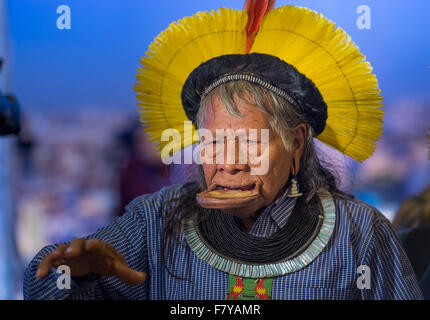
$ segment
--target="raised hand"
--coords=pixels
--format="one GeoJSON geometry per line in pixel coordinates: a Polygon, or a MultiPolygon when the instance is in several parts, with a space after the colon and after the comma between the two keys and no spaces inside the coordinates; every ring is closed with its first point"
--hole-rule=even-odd
{"type": "Polygon", "coordinates": [[[125,259],[118,251],[108,243],[104,241],[96,239],[75,238],[69,243],[59,245],[55,251],[46,255],[40,263],[36,275],[39,279],[48,275],[50,267],[57,267],[60,265],[66,265],[70,267],[72,277],[77,277],[84,276],[91,272],[103,276],[114,276],[123,282],[130,285],[136,285],[145,282],[147,275],[145,272],[140,272],[129,268],[125,259]]]}

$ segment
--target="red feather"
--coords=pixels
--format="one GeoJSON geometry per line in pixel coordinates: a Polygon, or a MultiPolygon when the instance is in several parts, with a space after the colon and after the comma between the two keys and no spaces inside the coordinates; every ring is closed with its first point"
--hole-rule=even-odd
{"type": "Polygon", "coordinates": [[[246,0],[244,8],[247,12],[248,16],[248,21],[245,30],[247,34],[247,44],[246,53],[249,53],[250,50],[254,41],[255,37],[258,32],[261,22],[266,13],[270,11],[274,6],[275,0],[246,0]]]}

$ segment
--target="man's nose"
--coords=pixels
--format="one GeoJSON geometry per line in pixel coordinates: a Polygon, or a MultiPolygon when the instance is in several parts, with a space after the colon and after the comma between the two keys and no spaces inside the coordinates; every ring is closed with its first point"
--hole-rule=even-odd
{"type": "Polygon", "coordinates": [[[240,164],[236,163],[232,164],[224,163],[226,164],[220,164],[216,167],[220,171],[225,171],[225,172],[233,175],[238,173],[241,172],[245,172],[249,171],[249,166],[246,164],[240,164]]]}
{"type": "Polygon", "coordinates": [[[220,171],[224,171],[230,174],[235,174],[244,171],[249,171],[250,169],[247,159],[247,155],[244,149],[242,151],[243,146],[240,146],[239,140],[235,140],[225,144],[223,162],[217,165],[217,169],[220,171]]]}

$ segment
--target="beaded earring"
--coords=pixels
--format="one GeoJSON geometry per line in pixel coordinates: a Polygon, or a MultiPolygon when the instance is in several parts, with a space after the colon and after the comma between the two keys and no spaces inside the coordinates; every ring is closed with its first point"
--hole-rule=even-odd
{"type": "Polygon", "coordinates": [[[293,160],[293,174],[294,176],[291,181],[291,189],[289,195],[288,193],[288,197],[297,197],[302,196],[302,193],[299,193],[298,186],[296,171],[294,157],[293,160]]]}

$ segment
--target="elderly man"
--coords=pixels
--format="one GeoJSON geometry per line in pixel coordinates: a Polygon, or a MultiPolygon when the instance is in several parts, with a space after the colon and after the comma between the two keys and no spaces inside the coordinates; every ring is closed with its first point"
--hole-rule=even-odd
{"type": "Polygon", "coordinates": [[[388,220],[376,209],[339,190],[334,174],[316,156],[314,136],[360,162],[372,154],[374,141],[380,136],[382,116],[376,79],[361,54],[344,32],[323,17],[307,9],[289,6],[273,9],[273,1],[247,1],[244,11],[222,9],[218,12],[201,13],[173,24],[154,41],[142,63],[136,86],[144,120],[151,139],[161,150],[172,143],[184,147],[183,140],[166,142],[163,136],[164,129],[179,128],[182,122],[190,119],[200,135],[202,145],[198,176],[195,182],[164,188],[154,194],[138,197],[125,208],[125,214],[91,236],[43,248],[26,269],[24,296],[31,299],[385,299],[422,299],[413,270],[388,220]],[[71,272],[71,289],[58,289],[56,266],[67,265],[71,272]],[[228,147],[229,137],[217,133],[229,130],[238,133],[228,147]],[[245,158],[240,161],[240,146],[246,146],[245,158]]]}

